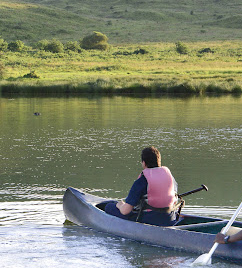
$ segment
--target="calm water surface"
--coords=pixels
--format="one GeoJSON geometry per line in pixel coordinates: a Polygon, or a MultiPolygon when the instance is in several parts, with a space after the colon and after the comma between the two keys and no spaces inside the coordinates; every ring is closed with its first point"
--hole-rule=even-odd
{"type": "MultiPolygon", "coordinates": [[[[0,263],[2,267],[72,267],[76,265],[88,267],[113,267],[117,268],[128,267],[188,267],[198,255],[188,254],[151,246],[99,233],[83,227],[62,225],[65,220],[62,209],[62,196],[68,185],[103,197],[114,198],[125,198],[129,189],[141,170],[140,159],[140,152],[143,147],[153,145],[160,149],[164,164],[170,168],[179,185],[179,194],[200,187],[201,183],[208,186],[209,191],[197,193],[186,197],[186,206],[183,211],[194,214],[219,217],[228,219],[242,200],[242,167],[241,163],[242,153],[241,143],[242,139],[242,98],[222,97],[187,98],[152,98],[110,97],[84,98],[79,97],[61,98],[0,98],[0,250],[1,256],[0,263]],[[34,116],[33,112],[40,112],[41,116],[34,116]]],[[[231,264],[214,259],[213,267],[238,267],[231,264]]],[[[237,218],[242,219],[242,214],[237,218]]]]}

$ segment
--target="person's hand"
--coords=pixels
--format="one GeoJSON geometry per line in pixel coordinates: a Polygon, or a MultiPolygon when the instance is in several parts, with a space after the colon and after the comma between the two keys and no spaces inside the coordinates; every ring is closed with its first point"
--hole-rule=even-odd
{"type": "Polygon", "coordinates": [[[215,241],[213,242],[216,242],[220,244],[225,244],[224,239],[225,237],[226,236],[221,233],[218,233],[215,238],[215,241]]]}

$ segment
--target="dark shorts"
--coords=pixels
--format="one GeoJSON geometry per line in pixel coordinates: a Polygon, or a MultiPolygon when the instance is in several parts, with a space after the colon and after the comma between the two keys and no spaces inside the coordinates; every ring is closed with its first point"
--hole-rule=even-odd
{"type": "MultiPolygon", "coordinates": [[[[143,212],[139,222],[144,223],[160,226],[171,226],[175,224],[176,222],[176,214],[175,212],[167,213],[163,213],[152,211],[150,212],[143,212]]],[[[119,210],[116,206],[117,201],[112,203],[108,203],[105,208],[105,212],[109,214],[126,220],[135,221],[138,215],[138,213],[132,212],[127,215],[125,215],[121,214],[119,210]]]]}

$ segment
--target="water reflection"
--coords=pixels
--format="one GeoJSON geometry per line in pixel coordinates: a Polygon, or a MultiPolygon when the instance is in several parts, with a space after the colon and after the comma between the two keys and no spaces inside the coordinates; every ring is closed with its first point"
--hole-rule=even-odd
{"type": "MultiPolygon", "coordinates": [[[[115,96],[111,98],[107,97],[84,98],[80,97],[58,98],[0,98],[0,217],[0,250],[3,254],[3,263],[13,264],[13,260],[17,260],[18,267],[65,267],[82,264],[98,267],[179,267],[186,267],[193,256],[166,250],[91,232],[85,229],[62,227],[64,220],[62,208],[62,198],[65,188],[71,186],[102,197],[115,198],[125,198],[133,182],[141,171],[140,152],[143,147],[152,144],[161,150],[163,164],[170,168],[179,185],[179,193],[186,192],[206,184],[210,190],[185,197],[186,204],[183,213],[224,218],[228,219],[241,201],[242,177],[241,159],[242,155],[241,143],[242,133],[242,98],[227,96],[216,98],[212,97],[196,98],[139,98],[115,96]],[[41,112],[40,116],[32,115],[36,111],[41,112]]],[[[216,261],[215,267],[233,267],[226,264],[222,264],[216,261]]],[[[241,213],[237,219],[242,219],[241,213]]]]}
{"type": "Polygon", "coordinates": [[[0,99],[1,114],[0,112],[1,155],[0,170],[2,183],[20,183],[29,185],[33,187],[37,184],[51,186],[56,184],[64,188],[70,185],[75,187],[92,189],[102,196],[122,198],[126,196],[130,186],[140,171],[140,149],[152,143],[160,149],[163,157],[163,164],[169,166],[179,184],[179,191],[184,192],[204,184],[208,185],[209,190],[207,194],[192,196],[188,201],[195,205],[234,205],[238,203],[240,196],[242,168],[240,164],[242,153],[241,148],[242,128],[241,121],[242,99],[229,96],[221,98],[191,98],[187,99],[102,97],[92,99],[82,98],[70,98],[66,99],[46,98],[40,99],[34,98],[0,99]],[[41,116],[35,117],[32,112],[37,110],[41,112],[41,116]],[[232,190],[227,191],[228,187],[232,190]]]}

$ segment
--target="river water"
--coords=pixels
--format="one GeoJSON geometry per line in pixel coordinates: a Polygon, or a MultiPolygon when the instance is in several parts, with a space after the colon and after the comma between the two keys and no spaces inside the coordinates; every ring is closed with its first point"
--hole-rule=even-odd
{"type": "MultiPolygon", "coordinates": [[[[115,198],[125,198],[131,185],[141,171],[140,152],[146,146],[154,145],[161,151],[163,164],[170,168],[179,185],[179,194],[199,187],[204,183],[209,189],[208,193],[204,191],[185,197],[186,206],[182,212],[216,217],[229,218],[241,201],[242,183],[242,150],[241,146],[242,136],[242,98],[229,96],[212,97],[170,98],[103,97],[26,98],[8,97],[0,98],[0,267],[93,267],[135,268],[140,267],[188,267],[199,256],[147,245],[100,233],[83,227],[62,225],[65,220],[62,208],[62,198],[66,187],[71,186],[102,197],[115,198]],[[36,117],[35,112],[41,113],[36,117]]],[[[213,267],[237,267],[239,266],[213,258],[213,267]]],[[[242,219],[242,213],[237,218],[242,219]]]]}

